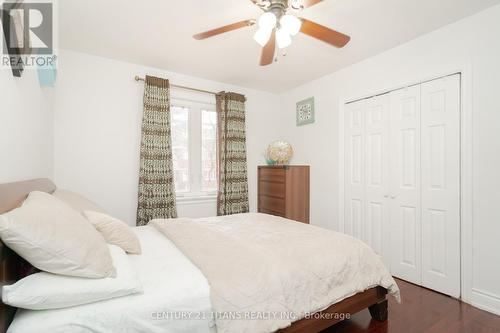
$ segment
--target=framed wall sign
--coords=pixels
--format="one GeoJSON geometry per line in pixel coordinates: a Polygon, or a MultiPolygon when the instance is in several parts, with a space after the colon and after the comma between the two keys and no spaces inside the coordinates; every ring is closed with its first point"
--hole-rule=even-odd
{"type": "Polygon", "coordinates": [[[315,122],[315,114],[314,101],[314,97],[312,97],[305,100],[301,101],[297,103],[296,112],[296,116],[297,126],[302,126],[307,124],[311,124],[315,122]]]}

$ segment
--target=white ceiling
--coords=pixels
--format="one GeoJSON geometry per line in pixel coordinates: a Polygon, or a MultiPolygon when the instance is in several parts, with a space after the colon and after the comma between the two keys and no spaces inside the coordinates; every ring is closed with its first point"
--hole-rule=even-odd
{"type": "Polygon", "coordinates": [[[414,38],[477,12],[500,2],[500,0],[328,0],[303,11],[302,16],[345,33],[352,37],[350,44],[343,49],[337,49],[307,36],[299,34],[288,49],[286,57],[280,57],[279,62],[267,67],[259,67],[260,46],[251,38],[257,27],[246,28],[202,41],[192,39],[193,34],[244,19],[257,18],[261,11],[248,0],[143,0],[139,1],[123,0],[59,0],[59,21],[60,47],[135,63],[270,92],[281,92],[317,78],[401,44],[414,38]]]}

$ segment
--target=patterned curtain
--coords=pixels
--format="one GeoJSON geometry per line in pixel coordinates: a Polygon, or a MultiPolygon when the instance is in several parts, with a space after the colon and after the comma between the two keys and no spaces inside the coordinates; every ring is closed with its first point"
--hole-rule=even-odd
{"type": "Polygon", "coordinates": [[[168,80],[154,77],[146,76],[144,92],[144,109],[142,125],[142,136],[140,152],[140,169],[137,217],[137,225],[145,225],[151,220],[157,218],[177,218],[175,194],[175,187],[173,175],[170,118],[170,86],[168,80]]]}
{"type": "Polygon", "coordinates": [[[216,95],[218,122],[218,130],[219,180],[218,203],[217,207],[218,215],[228,215],[249,212],[248,193],[246,149],[245,116],[245,97],[239,94],[222,92],[216,95]]]}

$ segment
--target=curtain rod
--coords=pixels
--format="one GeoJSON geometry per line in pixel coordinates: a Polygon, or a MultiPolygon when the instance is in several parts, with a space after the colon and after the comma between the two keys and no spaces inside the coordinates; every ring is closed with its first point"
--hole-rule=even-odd
{"type": "MultiPolygon", "coordinates": [[[[170,84],[172,85],[169,86],[181,89],[193,91],[209,94],[213,95],[217,95],[217,93],[209,91],[193,88],[188,87],[184,86],[170,84]]],[[[145,81],[145,79],[138,76],[135,76],[135,81],[145,81]]]]}

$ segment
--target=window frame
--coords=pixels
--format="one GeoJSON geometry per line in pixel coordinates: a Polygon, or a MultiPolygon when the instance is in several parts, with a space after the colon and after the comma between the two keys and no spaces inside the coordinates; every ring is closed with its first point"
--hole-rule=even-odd
{"type": "Polygon", "coordinates": [[[217,195],[218,189],[211,191],[202,191],[202,139],[202,111],[216,112],[216,106],[215,101],[212,103],[177,97],[171,97],[171,108],[176,107],[188,108],[188,147],[189,169],[189,186],[190,190],[187,192],[176,192],[176,197],[178,202],[193,201],[211,201],[216,199],[217,195]]]}

